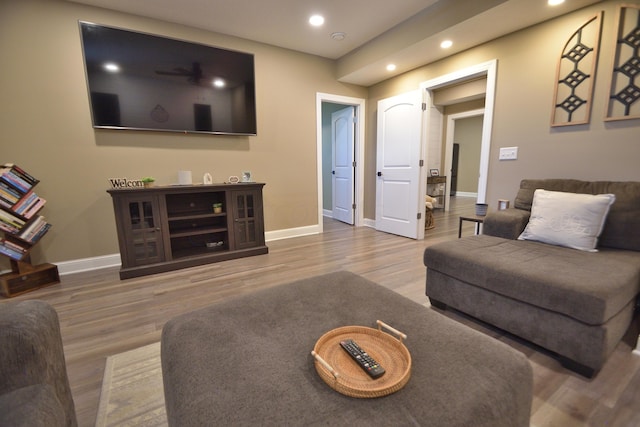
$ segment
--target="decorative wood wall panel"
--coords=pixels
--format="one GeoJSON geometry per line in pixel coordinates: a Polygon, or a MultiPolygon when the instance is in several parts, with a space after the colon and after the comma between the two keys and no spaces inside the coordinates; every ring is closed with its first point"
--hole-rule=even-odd
{"type": "Polygon", "coordinates": [[[605,120],[619,120],[640,118],[640,6],[624,4],[619,7],[616,30],[616,46],[606,115],[605,120]]]}
{"type": "Polygon", "coordinates": [[[601,33],[602,21],[602,12],[591,18],[572,35],[564,46],[557,68],[555,93],[552,111],[551,126],[562,126],[584,124],[590,121],[592,99],[601,33]]]}

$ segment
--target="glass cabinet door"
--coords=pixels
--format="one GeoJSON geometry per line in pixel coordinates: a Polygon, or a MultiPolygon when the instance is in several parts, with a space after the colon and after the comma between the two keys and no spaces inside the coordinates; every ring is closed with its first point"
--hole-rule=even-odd
{"type": "Polygon", "coordinates": [[[261,215],[261,211],[257,212],[259,204],[258,197],[260,196],[259,192],[251,191],[233,191],[234,215],[234,228],[235,244],[238,249],[257,246],[263,244],[264,234],[262,228],[262,221],[257,219],[257,215],[261,215]]]}
{"type": "Polygon", "coordinates": [[[127,202],[128,212],[127,222],[128,226],[129,253],[127,257],[130,265],[142,265],[160,262],[164,259],[163,252],[163,244],[160,226],[157,215],[157,207],[152,198],[147,199],[141,198],[136,200],[131,200],[127,202]]]}

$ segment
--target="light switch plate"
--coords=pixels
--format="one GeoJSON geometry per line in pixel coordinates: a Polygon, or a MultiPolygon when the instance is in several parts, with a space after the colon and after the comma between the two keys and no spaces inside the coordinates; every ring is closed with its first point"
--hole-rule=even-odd
{"type": "Polygon", "coordinates": [[[499,160],[515,160],[517,159],[518,151],[518,147],[501,147],[500,150],[499,156],[499,160]]]}

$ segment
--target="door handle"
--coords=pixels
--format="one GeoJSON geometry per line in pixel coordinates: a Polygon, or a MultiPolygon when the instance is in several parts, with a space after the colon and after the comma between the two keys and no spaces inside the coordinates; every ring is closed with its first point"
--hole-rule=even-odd
{"type": "Polygon", "coordinates": [[[335,171],[332,171],[332,174],[335,175],[335,171]]]}
{"type": "Polygon", "coordinates": [[[382,176],[382,172],[377,172],[377,176],[380,176],[378,177],[382,176]]]}

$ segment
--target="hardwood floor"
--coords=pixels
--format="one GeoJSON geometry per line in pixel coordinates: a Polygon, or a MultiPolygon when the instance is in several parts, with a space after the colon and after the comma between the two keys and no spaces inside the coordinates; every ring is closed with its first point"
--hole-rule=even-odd
{"type": "MultiPolygon", "coordinates": [[[[270,254],[219,263],[151,276],[120,281],[115,268],[63,276],[62,283],[14,298],[1,300],[0,304],[16,300],[39,299],[50,302],[59,313],[69,376],[80,426],[94,426],[106,357],[158,341],[165,322],[175,316],[232,296],[332,271],[347,270],[363,276],[428,307],[429,303],[424,293],[425,269],[421,259],[424,248],[437,242],[457,238],[459,216],[473,213],[473,199],[452,198],[451,210],[446,214],[438,209],[435,213],[435,228],[427,231],[425,240],[417,241],[379,232],[367,227],[356,228],[336,221],[325,220],[323,234],[269,242],[270,254]]],[[[640,426],[640,357],[632,354],[638,335],[638,318],[600,373],[590,381],[563,369],[549,354],[536,347],[474,321],[461,314],[447,311],[446,315],[497,338],[526,354],[534,369],[534,393],[531,426],[640,426]]],[[[473,234],[474,224],[464,222],[463,235],[473,234]]]]}

